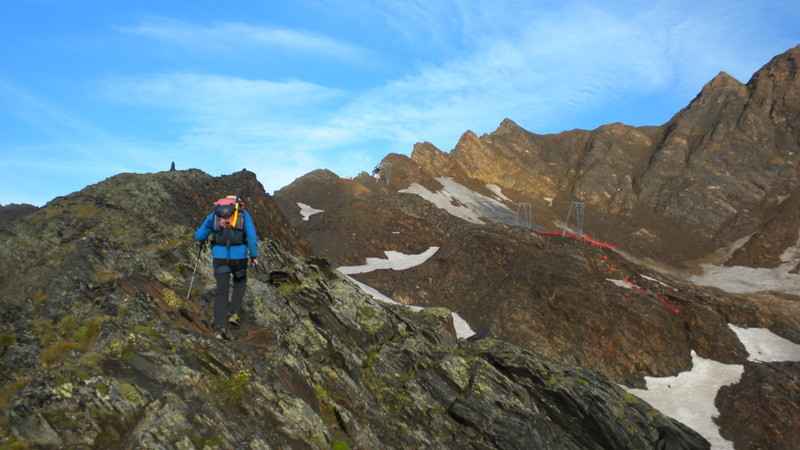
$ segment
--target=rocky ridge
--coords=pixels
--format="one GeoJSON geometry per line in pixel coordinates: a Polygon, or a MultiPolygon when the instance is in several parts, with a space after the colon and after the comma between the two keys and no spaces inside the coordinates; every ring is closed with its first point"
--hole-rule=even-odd
{"type": "MultiPolygon", "coordinates": [[[[428,143],[416,144],[410,159],[426,171],[441,176],[469,179],[500,186],[514,201],[531,203],[541,224],[548,227],[566,211],[556,212],[542,201],[548,197],[564,203],[576,201],[587,203],[592,232],[609,241],[631,241],[629,248],[642,254],[655,254],[660,261],[678,265],[700,257],[751,233],[767,234],[772,241],[783,235],[792,245],[798,240],[798,228],[762,228],[780,210],[789,212],[795,223],[800,217],[796,209],[780,207],[783,202],[796,199],[800,185],[800,50],[799,46],[773,58],[744,85],[722,72],[704,87],[695,99],[664,126],[634,127],[615,123],[591,131],[575,130],[553,135],[539,135],[526,131],[507,118],[493,133],[481,137],[467,131],[452,151],[446,154],[428,143]]],[[[760,267],[779,255],[784,247],[773,246],[764,256],[739,259],[760,267]]]]}
{"type": "Polygon", "coordinates": [[[303,255],[307,248],[250,172],[215,179],[198,171],[175,171],[145,175],[123,174],[55,201],[0,230],[0,250],[12,260],[3,268],[0,292],[2,378],[0,388],[0,445],[12,447],[68,448],[379,448],[389,443],[396,448],[535,447],[582,448],[708,448],[707,442],[686,427],[667,418],[597,373],[575,366],[557,365],[514,345],[494,339],[471,342],[455,339],[449,310],[431,307],[418,312],[373,300],[321,259],[303,255]],[[216,197],[237,189],[244,198],[264,239],[259,244],[263,271],[251,273],[245,303],[245,320],[232,342],[215,341],[209,333],[213,281],[207,252],[199,254],[189,237],[216,197]],[[186,290],[198,260],[193,291],[186,290]]]}

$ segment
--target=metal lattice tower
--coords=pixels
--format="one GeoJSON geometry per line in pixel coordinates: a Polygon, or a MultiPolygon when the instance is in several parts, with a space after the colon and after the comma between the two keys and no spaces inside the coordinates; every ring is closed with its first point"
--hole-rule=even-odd
{"type": "Polygon", "coordinates": [[[528,203],[519,203],[516,217],[515,224],[519,226],[521,221],[523,227],[532,228],[532,220],[531,205],[528,203]]]}
{"type": "Polygon", "coordinates": [[[568,228],[569,228],[570,220],[573,214],[573,209],[574,211],[575,218],[577,229],[577,234],[578,238],[584,238],[583,229],[585,210],[585,204],[581,202],[572,202],[569,209],[562,234],[562,236],[566,236],[568,228]]]}

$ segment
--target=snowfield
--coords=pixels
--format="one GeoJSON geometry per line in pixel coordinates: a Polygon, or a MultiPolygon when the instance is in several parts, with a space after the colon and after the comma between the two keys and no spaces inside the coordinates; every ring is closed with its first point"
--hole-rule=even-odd
{"type": "Polygon", "coordinates": [[[761,291],[772,291],[783,292],[800,296],[800,273],[789,273],[800,261],[800,239],[795,246],[787,248],[780,256],[781,264],[774,268],[755,268],[739,266],[728,267],[705,264],[701,265],[703,271],[701,275],[690,277],[691,282],[701,285],[717,287],[732,293],[753,293],[761,291]]]}
{"type": "Polygon", "coordinates": [[[303,217],[303,221],[308,221],[310,216],[319,213],[324,212],[324,210],[315,209],[310,206],[303,203],[298,202],[297,204],[300,208],[300,213],[303,217]]]}
{"type": "MultiPolygon", "coordinates": [[[[517,214],[496,198],[492,198],[473,191],[449,178],[437,176],[436,180],[442,185],[443,189],[435,193],[416,183],[398,192],[404,193],[415,194],[443,209],[455,216],[476,224],[484,224],[482,217],[498,222],[514,224],[517,214]]],[[[499,187],[495,185],[486,185],[498,198],[505,199],[499,187]]]]}

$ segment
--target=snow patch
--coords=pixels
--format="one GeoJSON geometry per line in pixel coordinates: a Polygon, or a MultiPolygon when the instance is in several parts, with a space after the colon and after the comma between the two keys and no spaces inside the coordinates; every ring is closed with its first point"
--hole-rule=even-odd
{"type": "Polygon", "coordinates": [[[732,293],[753,293],[763,291],[777,291],[796,295],[800,295],[800,274],[789,273],[800,261],[800,239],[795,246],[787,248],[780,256],[781,264],[774,268],[755,268],[740,266],[725,267],[708,264],[702,264],[703,274],[696,276],[690,277],[690,281],[701,285],[717,287],[732,293]]]}
{"type": "MultiPolygon", "coordinates": [[[[644,377],[648,387],[644,390],[622,387],[628,392],[641,398],[666,415],[685,424],[699,433],[709,441],[714,449],[733,449],[733,444],[720,436],[718,428],[712,419],[720,413],[713,404],[719,389],[724,386],[737,383],[745,370],[742,365],[729,365],[702,358],[693,351],[691,353],[693,365],[690,371],[681,373],[674,377],[644,377]]],[[[758,328],[741,328],[732,324],[728,324],[748,351],[750,361],[757,362],[800,361],[800,346],[773,333],[766,329],[758,328]]]]}
{"type": "Polygon", "coordinates": [[[625,289],[630,289],[631,285],[622,280],[612,279],[606,278],[606,280],[620,287],[627,288],[625,289]]]}
{"type": "Polygon", "coordinates": [[[432,203],[439,208],[443,209],[452,215],[473,223],[479,224],[483,224],[478,215],[465,206],[455,205],[452,203],[453,197],[442,191],[435,193],[430,191],[426,188],[414,182],[412,185],[405,189],[398,191],[401,193],[415,194],[432,203]]]}
{"type": "Polygon", "coordinates": [[[647,388],[643,390],[626,388],[626,391],[641,398],[666,415],[685,424],[696,431],[709,441],[713,449],[733,449],[733,443],[721,437],[713,418],[720,414],[714,404],[718,390],[723,386],[738,383],[744,371],[743,365],[728,365],[700,357],[692,350],[692,369],[672,377],[645,377],[647,388]]]}
{"type": "Polygon", "coordinates": [[[645,279],[650,281],[655,282],[662,285],[666,287],[670,287],[670,286],[663,282],[654,278],[647,276],[643,274],[640,274],[641,277],[645,279]]]}
{"type": "Polygon", "coordinates": [[[386,259],[368,257],[364,265],[356,266],[343,266],[338,268],[343,274],[354,274],[370,272],[376,270],[388,269],[397,270],[404,270],[421,264],[425,262],[438,251],[439,247],[432,247],[420,254],[410,255],[394,251],[385,251],[386,259]]]}
{"type": "MultiPolygon", "coordinates": [[[[339,267],[338,270],[346,275],[348,279],[358,286],[364,292],[368,294],[377,300],[387,303],[405,306],[415,311],[421,311],[422,307],[411,305],[405,305],[389,297],[377,290],[352,278],[350,274],[364,273],[382,269],[403,270],[422,264],[426,261],[438,251],[439,247],[431,247],[421,254],[413,255],[409,255],[394,251],[383,251],[388,259],[374,258],[366,258],[366,264],[359,266],[347,266],[339,267]]],[[[467,322],[455,312],[451,312],[455,328],[457,338],[466,338],[475,334],[467,322]]]]}
{"type": "Polygon", "coordinates": [[[502,192],[500,187],[496,185],[492,184],[486,184],[486,187],[490,190],[501,200],[507,201],[509,202],[513,202],[512,200],[505,196],[502,192]]]}
{"type": "Polygon", "coordinates": [[[436,180],[443,186],[442,190],[435,193],[420,185],[415,183],[399,192],[403,193],[416,194],[455,216],[473,223],[480,224],[484,223],[481,218],[487,218],[491,220],[513,224],[516,219],[516,213],[511,210],[500,201],[473,191],[449,178],[437,176],[436,180]]]}
{"type": "Polygon", "coordinates": [[[300,213],[303,217],[303,221],[308,221],[310,216],[319,213],[324,212],[324,210],[315,209],[310,206],[303,203],[298,202],[297,204],[300,208],[300,213]]]}
{"type": "Polygon", "coordinates": [[[756,362],[770,362],[793,361],[800,361],[800,345],[779,336],[764,328],[741,328],[731,324],[727,325],[733,330],[749,354],[748,360],[756,362]]]}

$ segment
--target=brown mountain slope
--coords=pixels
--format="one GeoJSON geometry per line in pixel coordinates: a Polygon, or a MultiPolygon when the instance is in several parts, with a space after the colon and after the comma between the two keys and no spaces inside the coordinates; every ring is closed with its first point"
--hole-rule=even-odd
{"type": "MultiPolygon", "coordinates": [[[[547,136],[532,134],[506,119],[495,132],[480,137],[468,131],[448,154],[427,143],[416,144],[411,158],[391,153],[383,161],[391,165],[391,180],[383,185],[368,176],[346,181],[328,176],[329,189],[346,197],[339,185],[360,182],[373,195],[338,200],[338,204],[302,222],[296,210],[285,210],[318,253],[339,265],[357,265],[388,250],[419,254],[434,245],[440,249],[424,264],[403,271],[383,270],[353,276],[395,300],[413,304],[445,306],[459,313],[477,330],[484,329],[556,361],[581,364],[624,384],[642,385],[644,375],[668,375],[689,369],[691,351],[721,362],[746,364],[743,348],[726,324],[766,328],[794,342],[800,342],[800,310],[795,296],[769,294],[737,296],[672,279],[626,259],[623,254],[675,266],[687,265],[743,238],[754,236],[736,252],[732,262],[775,266],[779,254],[797,243],[800,218],[796,190],[800,187],[797,131],[800,127],[797,63],[800,46],[772,60],[745,85],[721,73],[684,109],[661,127],[637,127],[614,123],[591,131],[575,130],[547,136]],[[584,232],[623,251],[617,252],[558,236],[540,235],[516,224],[523,203],[530,204],[534,226],[550,231],[561,231],[572,201],[586,203],[584,232]],[[454,216],[467,208],[484,213],[475,221],[454,216]],[[469,189],[470,200],[447,190],[469,189]],[[420,196],[440,202],[437,207],[420,196]]],[[[790,407],[779,407],[762,417],[750,417],[729,401],[722,416],[747,417],[762,424],[783,421],[786,430],[800,429],[800,416],[790,407]]],[[[302,179],[274,195],[279,203],[302,202],[323,210],[313,192],[302,179]]],[[[742,390],[772,389],[778,377],[746,377],[742,390]]],[[[752,439],[776,439],[750,430],[736,442],[752,439]]],[[[791,367],[788,379],[800,377],[791,367]]]]}
{"type": "MultiPolygon", "coordinates": [[[[479,137],[467,131],[450,154],[438,151],[431,144],[417,145],[412,155],[413,161],[437,176],[466,177],[521,193],[513,201],[531,203],[536,216],[546,221],[551,214],[541,200],[547,198],[567,203],[577,201],[586,203],[590,216],[588,222],[596,234],[607,239],[630,236],[629,250],[674,264],[696,259],[759,229],[777,205],[800,185],[799,169],[800,155],[800,73],[797,69],[800,53],[798,46],[775,58],[743,85],[723,72],[708,83],[694,100],[667,123],[659,127],[631,127],[621,124],[607,125],[592,131],[576,130],[544,136],[525,131],[508,119],[495,132],[479,137]],[[664,234],[680,236],[677,240],[664,234]]],[[[797,238],[797,229],[787,231],[797,238]]],[[[780,249],[773,249],[773,256],[780,254],[780,249]]]]}

